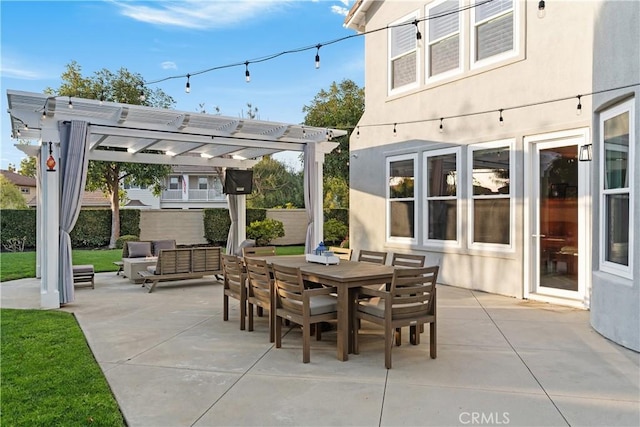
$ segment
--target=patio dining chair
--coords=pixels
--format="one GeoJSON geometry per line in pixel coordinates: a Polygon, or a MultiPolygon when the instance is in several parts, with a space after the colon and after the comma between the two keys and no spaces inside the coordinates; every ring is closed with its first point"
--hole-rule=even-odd
{"type": "Polygon", "coordinates": [[[255,305],[259,315],[261,315],[261,309],[267,309],[269,313],[269,334],[270,342],[274,342],[274,312],[272,305],[273,281],[271,275],[271,271],[266,261],[248,257],[244,259],[248,281],[247,292],[248,314],[248,331],[254,331],[254,312],[253,308],[255,305]]]}
{"type": "Polygon", "coordinates": [[[426,259],[426,256],[424,255],[409,254],[393,253],[391,266],[414,267],[418,267],[416,268],[424,267],[426,259]]]}
{"type": "Polygon", "coordinates": [[[244,267],[241,258],[234,255],[230,255],[222,254],[223,286],[223,320],[228,322],[229,314],[229,297],[233,298],[239,301],[240,311],[240,329],[245,331],[245,325],[247,297],[246,288],[244,267]]]}
{"type": "MultiPolygon", "coordinates": [[[[421,268],[395,269],[389,291],[379,290],[363,287],[358,289],[352,312],[354,324],[362,319],[384,327],[385,345],[385,367],[390,370],[392,366],[391,352],[395,336],[396,345],[400,344],[398,329],[404,326],[410,326],[410,344],[417,345],[420,341],[420,325],[430,323],[430,357],[435,359],[437,355],[436,324],[436,284],[439,266],[421,268]]],[[[354,353],[358,355],[359,349],[358,337],[359,333],[356,329],[353,339],[354,353]]]]}
{"type": "Polygon", "coordinates": [[[305,289],[301,272],[299,268],[271,264],[274,277],[275,295],[275,336],[276,348],[281,348],[282,340],[282,320],[288,320],[301,326],[303,335],[303,363],[310,363],[310,347],[311,325],[316,325],[315,329],[317,341],[321,339],[321,329],[318,324],[326,321],[337,319],[337,298],[330,294],[338,292],[335,287],[324,287],[309,289],[305,289]]]}
{"type": "Polygon", "coordinates": [[[387,256],[387,252],[383,252],[366,250],[359,250],[358,261],[361,262],[367,262],[379,264],[384,265],[386,262],[387,256]]]}
{"type": "Polygon", "coordinates": [[[352,255],[352,249],[348,248],[336,247],[331,246],[333,247],[329,247],[329,251],[335,253],[333,254],[342,260],[350,260],[352,255]]]}

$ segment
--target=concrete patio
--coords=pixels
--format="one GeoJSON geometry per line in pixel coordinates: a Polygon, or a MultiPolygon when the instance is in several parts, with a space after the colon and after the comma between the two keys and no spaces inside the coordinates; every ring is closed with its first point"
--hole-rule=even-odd
{"type": "MultiPolygon", "coordinates": [[[[440,285],[438,292],[438,359],[429,359],[428,327],[419,346],[410,345],[405,331],[402,346],[393,348],[393,370],[384,369],[383,336],[372,326],[365,325],[359,354],[342,363],[336,359],[335,332],[325,332],[322,341],[312,341],[311,364],[302,364],[301,333],[296,327],[287,332],[280,350],[268,342],[267,317],[257,318],[255,332],[240,331],[236,303],[228,322],[222,322],[222,286],[195,280],[174,285],[162,282],[152,294],[114,273],[97,273],[95,289],[76,289],[76,301],[62,309],[75,314],[130,426],[294,425],[338,425],[381,426],[412,425],[625,426],[640,426],[640,355],[606,340],[589,326],[589,312],[440,285]]],[[[27,279],[1,283],[2,308],[39,308],[39,280],[27,279]]]]}

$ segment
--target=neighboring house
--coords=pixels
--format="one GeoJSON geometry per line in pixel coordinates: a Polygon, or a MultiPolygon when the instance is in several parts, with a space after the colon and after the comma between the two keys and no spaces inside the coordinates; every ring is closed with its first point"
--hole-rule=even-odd
{"type": "Polygon", "coordinates": [[[2,174],[5,178],[16,186],[20,191],[22,195],[27,203],[36,196],[36,180],[35,178],[22,175],[6,170],[0,170],[0,174],[2,174]]]}
{"type": "Polygon", "coordinates": [[[350,243],[352,248],[425,253],[429,264],[439,264],[442,283],[517,297],[590,308],[591,325],[600,333],[629,348],[640,351],[640,153],[638,137],[640,121],[640,1],[547,1],[544,18],[537,17],[540,2],[511,0],[359,1],[353,6],[344,24],[365,35],[365,112],[350,139],[350,243]],[[591,153],[592,161],[579,161],[580,156],[591,153]]]}
{"type": "MultiPolygon", "coordinates": [[[[36,206],[36,179],[5,170],[0,170],[1,174],[19,188],[26,201],[28,207],[35,208],[36,206]]],[[[100,191],[87,191],[83,192],[82,205],[83,208],[110,208],[110,200],[100,191]]]]}
{"type": "Polygon", "coordinates": [[[165,179],[164,188],[160,197],[154,196],[149,188],[143,188],[133,185],[125,184],[124,188],[130,201],[137,201],[145,207],[156,209],[192,209],[215,208],[227,208],[227,201],[223,188],[220,168],[200,166],[181,166],[173,165],[171,174],[165,179]]]}

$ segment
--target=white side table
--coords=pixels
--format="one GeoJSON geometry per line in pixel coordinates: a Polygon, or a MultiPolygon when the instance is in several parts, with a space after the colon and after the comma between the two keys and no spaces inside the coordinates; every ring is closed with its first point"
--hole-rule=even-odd
{"type": "Polygon", "coordinates": [[[130,282],[135,283],[143,283],[143,279],[138,275],[139,272],[147,269],[148,266],[152,266],[156,265],[157,257],[146,257],[144,258],[123,258],[123,276],[129,278],[130,282]]]}

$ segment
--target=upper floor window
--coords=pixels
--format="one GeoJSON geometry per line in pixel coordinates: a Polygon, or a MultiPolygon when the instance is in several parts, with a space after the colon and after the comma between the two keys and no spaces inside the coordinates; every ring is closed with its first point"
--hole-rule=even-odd
{"type": "Polygon", "coordinates": [[[633,192],[634,144],[629,142],[635,141],[634,116],[633,98],[602,113],[600,123],[601,158],[600,189],[601,193],[600,224],[601,235],[600,244],[601,270],[631,278],[633,269],[632,263],[633,259],[632,252],[633,222],[632,218],[633,192]]]}
{"type": "Polygon", "coordinates": [[[387,190],[387,239],[394,241],[415,241],[416,208],[415,201],[415,168],[417,155],[408,155],[391,157],[387,161],[387,181],[388,185],[387,190]]]}
{"type": "Polygon", "coordinates": [[[417,18],[417,12],[390,25],[389,32],[389,59],[390,75],[389,87],[390,93],[400,88],[406,89],[416,85],[418,81],[418,46],[416,34],[417,30],[416,26],[412,24],[417,18]]]}
{"type": "Polygon", "coordinates": [[[30,194],[30,188],[28,187],[20,187],[20,190],[22,194],[30,194]]]}
{"type": "Polygon", "coordinates": [[[459,205],[459,154],[460,148],[451,149],[431,151],[424,154],[426,171],[426,180],[424,184],[426,195],[426,218],[425,241],[439,241],[458,242],[460,224],[459,205]]]}
{"type": "MultiPolygon", "coordinates": [[[[490,2],[482,4],[472,9],[472,24],[473,26],[471,47],[472,51],[472,63],[478,63],[505,53],[514,51],[516,50],[515,39],[515,11],[514,0],[494,0],[490,2]]],[[[480,3],[480,0],[476,0],[476,3],[480,3]]]]}
{"type": "Polygon", "coordinates": [[[460,70],[462,66],[461,51],[461,14],[456,12],[461,6],[459,0],[441,0],[426,7],[426,21],[428,40],[428,46],[426,50],[426,68],[427,78],[432,78],[460,70]]]}
{"type": "Polygon", "coordinates": [[[181,183],[180,185],[181,179],[181,177],[179,176],[173,176],[169,177],[169,190],[180,190],[181,188],[181,183]]]}
{"type": "Polygon", "coordinates": [[[199,177],[198,180],[198,189],[201,190],[207,190],[208,188],[208,181],[207,177],[199,177]]]}
{"type": "Polygon", "coordinates": [[[497,142],[470,146],[470,183],[471,201],[469,214],[471,227],[470,240],[470,245],[486,247],[487,244],[496,245],[511,245],[514,213],[513,199],[512,154],[512,142],[499,141],[497,142]]]}

